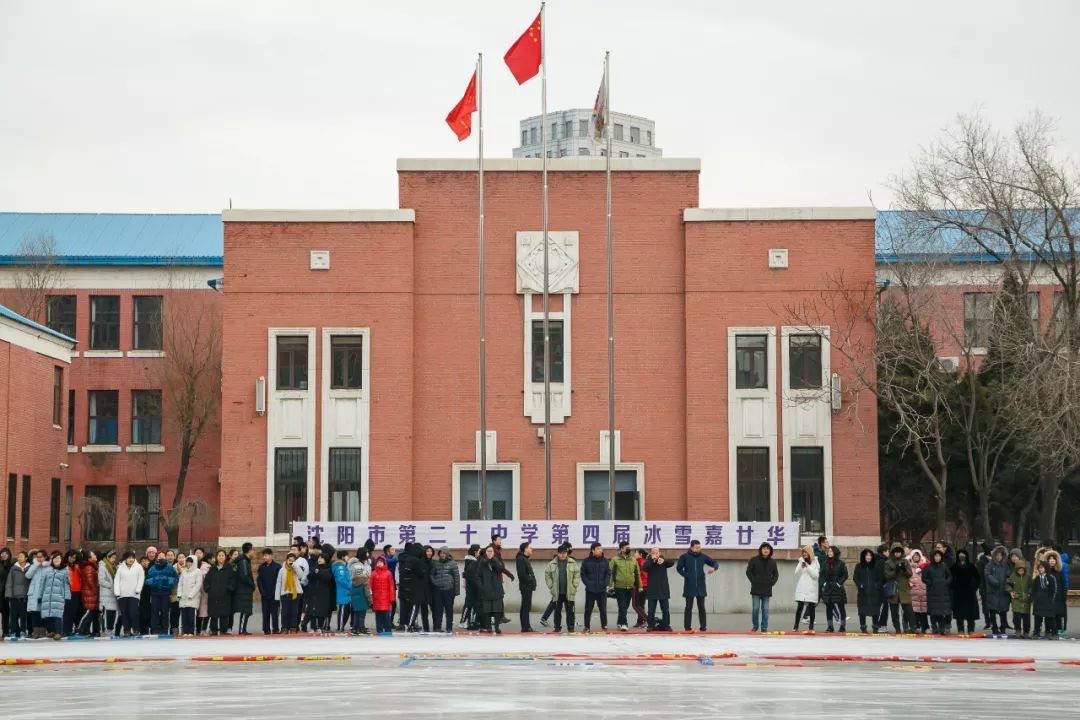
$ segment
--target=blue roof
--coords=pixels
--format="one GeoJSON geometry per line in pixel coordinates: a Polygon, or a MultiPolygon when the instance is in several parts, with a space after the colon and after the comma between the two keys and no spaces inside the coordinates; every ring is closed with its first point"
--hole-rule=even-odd
{"type": "Polygon", "coordinates": [[[6,306],[0,305],[0,316],[6,318],[40,332],[42,332],[62,340],[75,344],[76,340],[45,326],[35,322],[13,311],[6,306]]]}
{"type": "Polygon", "coordinates": [[[48,213],[0,213],[0,265],[22,264],[21,247],[26,239],[44,235],[53,237],[55,244],[56,263],[68,265],[172,265],[223,266],[223,226],[220,214],[48,213]]]}

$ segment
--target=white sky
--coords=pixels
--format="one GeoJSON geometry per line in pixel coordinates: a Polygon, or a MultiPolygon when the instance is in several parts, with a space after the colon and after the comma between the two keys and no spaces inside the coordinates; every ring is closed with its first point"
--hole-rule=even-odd
{"type": "MultiPolygon", "coordinates": [[[[459,144],[442,119],[462,94],[478,50],[485,53],[485,142],[488,157],[508,157],[518,140],[518,120],[540,112],[540,78],[518,87],[501,61],[503,53],[535,16],[539,2],[518,0],[427,1],[299,0],[70,1],[0,0],[0,211],[218,211],[232,198],[235,207],[356,208],[397,207],[396,157],[474,156],[476,137],[459,144]]],[[[978,107],[1003,130],[1035,107],[1058,119],[1063,150],[1080,160],[1080,55],[1076,41],[1080,4],[1072,0],[1025,2],[1010,0],[779,1],[551,0],[547,13],[549,108],[590,107],[599,83],[604,49],[612,51],[612,108],[656,119],[656,141],[667,157],[701,157],[701,206],[843,205],[891,202],[885,181],[958,113],[978,107]]]]}

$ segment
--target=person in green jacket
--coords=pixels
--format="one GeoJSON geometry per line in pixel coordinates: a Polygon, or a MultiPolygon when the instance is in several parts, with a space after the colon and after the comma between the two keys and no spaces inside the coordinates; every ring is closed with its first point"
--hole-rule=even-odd
{"type": "Polygon", "coordinates": [[[906,628],[909,632],[914,626],[914,618],[909,581],[913,573],[910,563],[904,558],[904,547],[898,543],[891,548],[889,559],[886,561],[884,569],[886,585],[886,595],[895,633],[902,633],[906,628]],[[901,608],[903,612],[903,627],[900,622],[900,612],[901,608]]]}
{"type": "Polygon", "coordinates": [[[1025,638],[1029,636],[1031,628],[1031,611],[1030,576],[1027,563],[1022,561],[1013,563],[1013,572],[1006,581],[1006,588],[1010,594],[1013,617],[1014,637],[1025,638]]]}
{"type": "Polygon", "coordinates": [[[561,632],[563,612],[565,609],[568,632],[573,632],[575,623],[574,608],[574,600],[580,579],[580,570],[575,560],[569,556],[569,548],[565,543],[558,548],[556,557],[551,560],[545,570],[545,582],[555,602],[555,632],[561,632]]]}
{"type": "Polygon", "coordinates": [[[629,542],[624,541],[619,543],[619,553],[609,561],[611,572],[611,585],[614,589],[618,608],[618,618],[617,622],[619,630],[628,631],[628,612],[634,591],[640,591],[642,587],[641,574],[641,567],[631,550],[629,542]]]}

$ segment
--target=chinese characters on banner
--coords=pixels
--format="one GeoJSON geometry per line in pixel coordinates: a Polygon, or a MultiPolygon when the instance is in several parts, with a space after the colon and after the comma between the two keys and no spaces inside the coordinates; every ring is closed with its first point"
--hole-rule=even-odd
{"type": "Polygon", "coordinates": [[[306,539],[315,536],[337,548],[358,548],[370,538],[379,550],[388,543],[397,546],[415,542],[436,547],[466,548],[474,543],[486,546],[494,534],[502,537],[505,548],[513,548],[528,540],[535,548],[552,549],[568,541],[576,548],[587,548],[593,541],[613,547],[625,540],[635,547],[688,548],[692,540],[698,540],[705,549],[755,549],[763,542],[768,542],[778,549],[797,549],[799,545],[798,523],[702,521],[602,521],[496,520],[480,521],[459,521],[294,522],[292,534],[306,539]]]}

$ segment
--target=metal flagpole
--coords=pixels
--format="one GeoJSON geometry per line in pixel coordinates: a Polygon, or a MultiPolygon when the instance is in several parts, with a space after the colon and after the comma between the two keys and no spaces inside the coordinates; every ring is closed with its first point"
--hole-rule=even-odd
{"type": "Polygon", "coordinates": [[[609,52],[605,52],[604,75],[604,128],[606,136],[606,161],[605,168],[606,190],[606,241],[607,287],[608,373],[608,413],[609,435],[608,441],[609,463],[609,495],[608,499],[610,519],[615,520],[615,406],[614,383],[614,338],[613,289],[612,216],[612,184],[611,177],[612,147],[610,117],[610,93],[609,52]]]}
{"type": "Polygon", "coordinates": [[[550,333],[549,310],[549,245],[548,222],[548,168],[546,102],[547,79],[546,72],[546,54],[545,50],[547,33],[545,3],[541,2],[541,43],[542,115],[540,132],[542,145],[542,223],[543,245],[543,317],[544,391],[544,442],[545,464],[545,502],[546,518],[550,520],[552,516],[550,415],[551,409],[550,384],[550,333]]]}
{"type": "Polygon", "coordinates": [[[485,286],[484,282],[485,262],[484,235],[484,177],[483,154],[483,112],[482,53],[478,54],[476,75],[477,83],[478,131],[478,180],[479,212],[478,217],[479,239],[478,255],[479,277],[479,329],[480,333],[479,352],[479,396],[480,418],[480,448],[479,495],[481,507],[480,518],[487,519],[487,490],[486,479],[487,463],[486,440],[486,348],[485,325],[485,286]]]}

